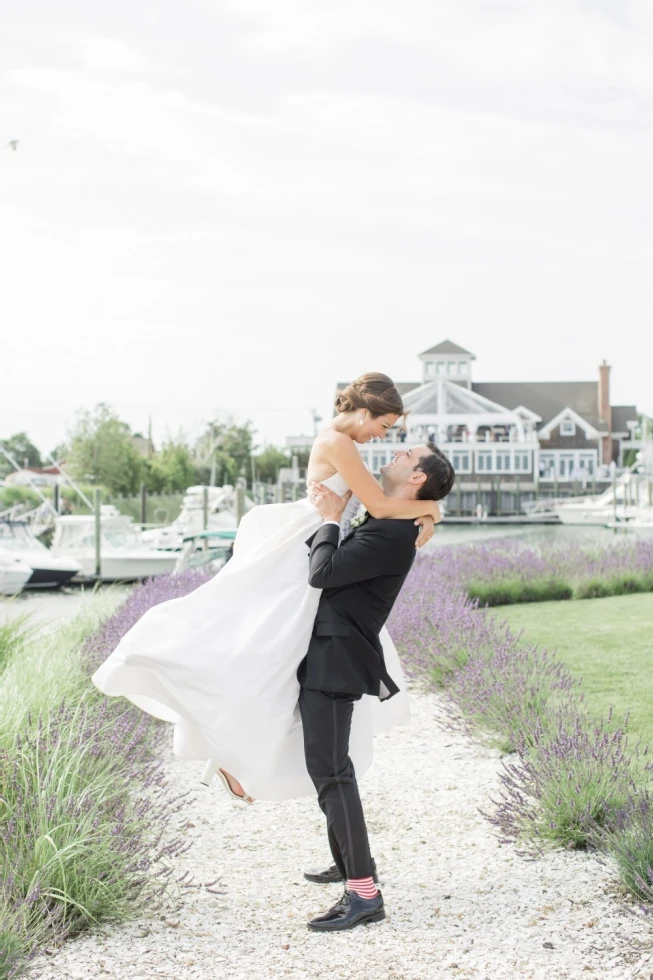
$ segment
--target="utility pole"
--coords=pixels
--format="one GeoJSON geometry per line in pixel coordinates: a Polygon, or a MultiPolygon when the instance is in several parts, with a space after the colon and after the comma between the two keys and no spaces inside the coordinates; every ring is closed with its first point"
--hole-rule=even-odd
{"type": "Polygon", "coordinates": [[[93,491],[94,527],[95,559],[95,578],[100,580],[101,576],[101,488],[95,487],[93,491]]]}

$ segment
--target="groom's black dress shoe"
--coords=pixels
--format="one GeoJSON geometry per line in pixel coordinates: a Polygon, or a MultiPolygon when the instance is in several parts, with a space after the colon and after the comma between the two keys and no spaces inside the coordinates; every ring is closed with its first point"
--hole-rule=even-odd
{"type": "MultiPolygon", "coordinates": [[[[324,871],[320,872],[304,872],[305,879],[314,883],[338,883],[343,880],[339,870],[335,864],[324,871]]],[[[375,863],[372,859],[373,879],[375,884],[378,884],[378,877],[375,863]]]]}
{"type": "Polygon", "coordinates": [[[357,925],[372,922],[377,922],[385,919],[384,902],[380,891],[373,899],[364,899],[354,892],[346,890],[339,902],[323,915],[319,916],[308,922],[308,928],[315,931],[339,931],[355,927],[357,925]]]}

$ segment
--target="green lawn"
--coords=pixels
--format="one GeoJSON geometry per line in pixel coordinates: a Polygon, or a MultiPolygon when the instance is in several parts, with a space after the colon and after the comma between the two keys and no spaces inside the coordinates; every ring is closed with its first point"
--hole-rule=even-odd
{"type": "Polygon", "coordinates": [[[505,620],[514,632],[525,627],[524,642],[557,651],[561,659],[576,677],[582,677],[588,708],[596,717],[606,713],[613,704],[615,721],[619,723],[627,710],[631,709],[629,730],[634,741],[640,735],[653,751],[653,594],[647,593],[598,599],[537,603],[493,608],[492,613],[500,621],[505,620]]]}

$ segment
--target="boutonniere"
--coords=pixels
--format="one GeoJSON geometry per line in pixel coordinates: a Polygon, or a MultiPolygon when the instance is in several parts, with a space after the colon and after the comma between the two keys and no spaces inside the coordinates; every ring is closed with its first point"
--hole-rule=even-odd
{"type": "Polygon", "coordinates": [[[364,512],[358,515],[352,519],[349,525],[349,530],[354,530],[364,524],[369,518],[369,513],[365,510],[364,512]]]}

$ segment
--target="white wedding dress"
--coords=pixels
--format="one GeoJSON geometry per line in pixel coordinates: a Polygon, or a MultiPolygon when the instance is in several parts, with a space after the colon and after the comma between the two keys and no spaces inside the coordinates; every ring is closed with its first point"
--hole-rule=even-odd
{"type": "MultiPolygon", "coordinates": [[[[107,695],[124,696],[150,714],[174,724],[174,753],[185,759],[212,760],[236,777],[255,799],[279,800],[315,793],[305,765],[296,671],[307,651],[321,592],[308,585],[308,549],[305,542],[323,522],[314,507],[305,499],[296,502],[255,507],[241,520],[232,558],[213,579],[186,596],[161,603],[146,612],[92,677],[96,686],[107,695]]],[[[354,706],[350,750],[357,774],[362,775],[372,762],[372,734],[407,719],[410,711],[397,651],[384,628],[381,637],[388,672],[402,690],[386,702],[366,695],[354,706]]],[[[348,489],[338,473],[323,483],[341,496],[348,489]]],[[[352,497],[342,518],[344,531],[360,503],[352,497]]]]}

